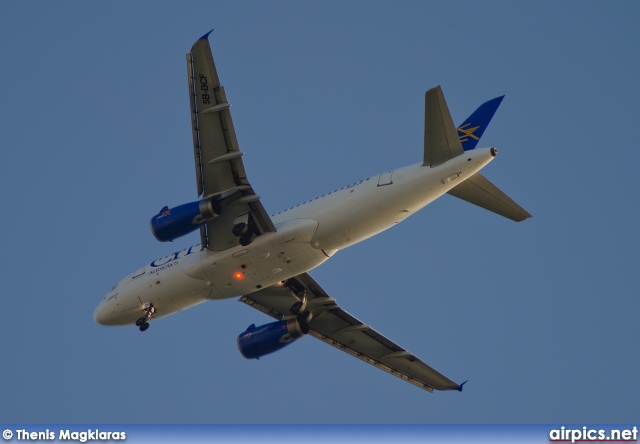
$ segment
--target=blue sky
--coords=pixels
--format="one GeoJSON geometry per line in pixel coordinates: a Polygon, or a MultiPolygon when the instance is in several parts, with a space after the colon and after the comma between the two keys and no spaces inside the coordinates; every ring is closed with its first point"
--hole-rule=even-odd
{"type": "Polygon", "coordinates": [[[150,2],[68,2],[6,2],[0,15],[0,97],[1,195],[3,244],[0,327],[3,361],[0,383],[0,421],[8,423],[552,423],[637,422],[640,403],[638,336],[638,179],[633,156],[640,98],[637,24],[640,11],[638,2],[150,2]],[[236,336],[250,324],[268,322],[270,318],[234,300],[207,303],[157,322],[143,335],[133,327],[105,328],[93,323],[93,308],[116,281],[147,262],[198,242],[196,234],[167,245],[154,240],[147,221],[160,209],[196,199],[184,56],[196,39],[213,27],[212,50],[227,92],[249,179],[271,213],[377,173],[422,159],[424,90],[441,84],[455,122],[459,123],[483,101],[506,94],[480,145],[499,148],[501,152],[483,173],[535,216],[518,225],[446,195],[390,231],[343,251],[311,273],[344,308],[457,382],[470,379],[463,393],[427,393],[309,337],[257,362],[244,360],[236,348],[236,336]]]}

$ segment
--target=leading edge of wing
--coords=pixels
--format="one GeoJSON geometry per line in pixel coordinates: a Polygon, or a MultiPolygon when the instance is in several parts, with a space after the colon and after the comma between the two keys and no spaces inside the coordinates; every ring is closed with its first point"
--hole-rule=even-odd
{"type": "MultiPolygon", "coordinates": [[[[292,280],[306,289],[308,298],[307,309],[313,313],[313,318],[309,324],[311,335],[361,360],[430,392],[434,390],[462,390],[462,385],[454,382],[437,371],[409,352],[339,307],[335,300],[328,295],[310,275],[304,273],[286,281],[289,286],[292,280]]],[[[286,289],[285,285],[277,285],[240,297],[241,301],[277,319],[290,317],[288,309],[298,299],[286,289]]]]}

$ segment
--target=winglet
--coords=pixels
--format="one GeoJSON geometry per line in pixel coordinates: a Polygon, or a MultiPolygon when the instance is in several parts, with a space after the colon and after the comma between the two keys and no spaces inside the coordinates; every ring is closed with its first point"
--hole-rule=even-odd
{"type": "Polygon", "coordinates": [[[457,389],[459,392],[462,392],[463,388],[463,386],[469,381],[467,380],[465,381],[461,384],[459,386],[457,389]]]}
{"type": "Polygon", "coordinates": [[[459,137],[463,147],[464,151],[473,150],[476,146],[504,97],[504,95],[488,101],[484,103],[465,120],[457,129],[459,137]]]}
{"type": "Polygon", "coordinates": [[[209,34],[212,32],[213,32],[214,29],[211,30],[201,37],[199,40],[204,40],[208,39],[209,34]]]}

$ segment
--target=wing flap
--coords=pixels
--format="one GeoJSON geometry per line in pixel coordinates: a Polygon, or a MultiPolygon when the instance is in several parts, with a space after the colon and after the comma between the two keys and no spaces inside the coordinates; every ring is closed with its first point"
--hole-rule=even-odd
{"type": "MultiPolygon", "coordinates": [[[[298,289],[302,287],[307,290],[308,308],[313,314],[313,318],[309,323],[311,335],[361,360],[430,392],[434,390],[459,390],[460,386],[435,370],[406,350],[342,309],[306,272],[289,280],[295,282],[298,289]]],[[[282,319],[293,316],[289,313],[289,307],[298,299],[288,291],[285,285],[277,285],[243,296],[241,301],[277,319],[282,319]]]]}

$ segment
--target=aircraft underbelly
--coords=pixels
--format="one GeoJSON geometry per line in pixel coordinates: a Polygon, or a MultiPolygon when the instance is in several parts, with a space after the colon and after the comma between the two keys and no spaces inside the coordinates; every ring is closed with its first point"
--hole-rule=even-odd
{"type": "Polygon", "coordinates": [[[397,224],[435,199],[446,191],[435,178],[423,173],[428,170],[407,171],[403,169],[393,171],[393,181],[382,185],[374,183],[361,191],[351,199],[333,207],[330,212],[323,213],[319,217],[319,227],[312,241],[314,247],[327,250],[342,249],[366,239],[397,224]],[[422,190],[418,194],[415,190],[422,190]]]}
{"type": "Polygon", "coordinates": [[[155,269],[153,274],[146,275],[129,288],[126,295],[121,296],[114,300],[112,314],[108,321],[112,325],[133,324],[143,313],[143,304],[150,301],[156,309],[153,319],[160,318],[180,311],[211,299],[222,299],[242,296],[275,284],[316,267],[328,259],[325,253],[311,246],[310,242],[318,226],[318,222],[311,219],[295,219],[280,224],[277,231],[259,236],[248,246],[238,246],[224,251],[214,252],[207,250],[191,251],[184,257],[167,262],[175,265],[168,267],[155,269]]]}
{"type": "Polygon", "coordinates": [[[251,293],[258,290],[275,284],[316,267],[328,259],[323,252],[311,246],[310,242],[318,226],[318,222],[312,219],[294,219],[281,224],[276,233],[267,233],[257,237],[248,247],[239,246],[222,252],[204,252],[201,260],[202,268],[213,284],[213,291],[208,295],[209,299],[223,299],[251,293]]]}

